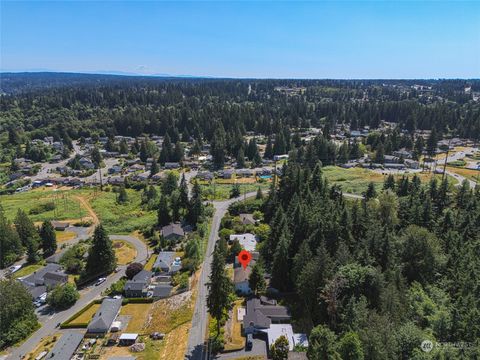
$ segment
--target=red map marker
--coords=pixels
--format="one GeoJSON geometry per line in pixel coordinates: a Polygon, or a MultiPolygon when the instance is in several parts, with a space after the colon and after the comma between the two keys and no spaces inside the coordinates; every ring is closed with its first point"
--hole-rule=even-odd
{"type": "Polygon", "coordinates": [[[252,258],[252,257],[251,253],[245,250],[242,250],[238,255],[238,259],[244,269],[246,269],[247,265],[248,265],[252,258]]]}

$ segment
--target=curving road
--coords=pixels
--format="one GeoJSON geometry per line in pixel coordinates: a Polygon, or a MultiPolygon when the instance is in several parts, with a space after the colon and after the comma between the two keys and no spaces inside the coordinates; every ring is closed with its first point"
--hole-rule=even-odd
{"type": "MultiPolygon", "coordinates": [[[[18,347],[12,349],[12,352],[8,355],[7,359],[21,359],[35,348],[42,338],[53,334],[60,331],[56,325],[65,321],[70,317],[96,298],[100,297],[102,293],[115,282],[119,280],[125,273],[126,265],[118,267],[119,271],[108,276],[105,282],[98,286],[91,285],[80,290],[81,296],[74,306],[66,310],[51,313],[47,305],[45,310],[38,314],[41,328],[34,333],[24,342],[18,347]]],[[[134,262],[145,263],[148,256],[148,248],[141,240],[133,236],[121,235],[110,235],[110,239],[124,240],[132,244],[136,248],[137,254],[134,262]]]]}

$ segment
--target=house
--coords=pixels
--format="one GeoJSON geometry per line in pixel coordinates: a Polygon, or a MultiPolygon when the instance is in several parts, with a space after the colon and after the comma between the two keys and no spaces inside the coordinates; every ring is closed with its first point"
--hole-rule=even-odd
{"type": "Polygon", "coordinates": [[[198,172],[196,176],[197,178],[201,180],[208,181],[212,180],[214,177],[213,173],[208,171],[203,171],[205,172],[198,172]]]}
{"type": "Polygon", "coordinates": [[[120,310],[122,303],[122,299],[117,299],[105,298],[102,302],[100,307],[95,314],[93,318],[90,322],[87,328],[87,333],[99,333],[104,334],[108,332],[113,322],[117,316],[120,310]]]}
{"type": "Polygon", "coordinates": [[[404,162],[405,166],[412,169],[419,169],[420,165],[418,161],[413,160],[409,159],[405,159],[404,162]]]}
{"type": "Polygon", "coordinates": [[[271,324],[288,322],[291,318],[289,311],[285,306],[263,304],[260,299],[254,298],[247,301],[246,313],[243,319],[243,325],[245,334],[258,332],[260,330],[270,328],[271,324]]]}
{"type": "Polygon", "coordinates": [[[399,158],[407,159],[411,159],[412,157],[412,152],[405,149],[399,149],[401,150],[393,151],[393,155],[399,158]]]}
{"type": "Polygon", "coordinates": [[[172,223],[161,228],[161,234],[165,240],[172,240],[176,242],[184,237],[185,234],[183,229],[179,223],[172,223]]]}
{"type": "Polygon", "coordinates": [[[51,221],[51,224],[55,230],[60,231],[64,231],[71,225],[67,222],[51,221]]]}
{"type": "Polygon", "coordinates": [[[384,158],[384,163],[387,164],[398,164],[400,162],[400,158],[392,155],[385,155],[384,158]]]}
{"type": "Polygon", "coordinates": [[[56,163],[61,161],[62,160],[62,156],[58,154],[59,155],[55,155],[51,157],[50,162],[52,163],[56,163]]]}
{"type": "Polygon", "coordinates": [[[242,267],[236,267],[234,270],[234,280],[235,292],[239,293],[243,295],[247,295],[251,293],[251,290],[249,284],[249,279],[251,272],[251,265],[249,264],[245,269],[242,267]]]}
{"type": "Polygon", "coordinates": [[[73,331],[69,331],[64,333],[56,343],[46,358],[50,360],[70,360],[73,356],[76,350],[80,344],[83,338],[83,334],[80,332],[73,331]]]}
{"type": "Polygon", "coordinates": [[[90,159],[83,157],[79,159],[79,162],[82,167],[88,169],[94,169],[95,167],[93,163],[90,159]]]}
{"type": "Polygon", "coordinates": [[[396,163],[385,163],[384,166],[387,169],[401,170],[405,169],[405,165],[404,164],[396,163]]]}
{"type": "Polygon", "coordinates": [[[176,256],[176,252],[166,251],[161,251],[158,255],[153,267],[157,271],[167,273],[175,273],[179,271],[182,267],[180,258],[176,256]]]}
{"type": "Polygon", "coordinates": [[[180,163],[176,162],[165,162],[164,168],[167,169],[176,169],[180,168],[180,163]]]}
{"type": "Polygon", "coordinates": [[[36,271],[30,275],[20,280],[25,284],[32,286],[41,286],[54,287],[54,286],[66,283],[68,280],[68,275],[63,272],[61,266],[53,263],[49,263],[44,267],[36,271]]]}
{"type": "Polygon", "coordinates": [[[147,296],[147,289],[149,284],[151,280],[152,272],[145,270],[143,270],[138,273],[130,280],[125,283],[124,290],[125,296],[128,298],[136,298],[143,297],[147,296]]]}
{"type": "Polygon", "coordinates": [[[286,160],[288,159],[288,154],[284,154],[282,155],[274,155],[273,159],[275,160],[273,161],[286,160]]]}
{"type": "Polygon", "coordinates": [[[243,249],[247,250],[247,251],[251,252],[255,251],[255,250],[257,243],[257,239],[255,235],[250,233],[246,233],[244,234],[233,234],[229,236],[229,242],[231,243],[236,240],[238,240],[243,249]]]}
{"type": "Polygon", "coordinates": [[[151,177],[152,180],[158,182],[156,181],[160,181],[166,177],[165,173],[162,171],[159,172],[155,174],[151,177]]]}
{"type": "Polygon", "coordinates": [[[112,175],[114,174],[118,174],[122,172],[122,167],[119,165],[113,165],[112,167],[108,169],[108,174],[112,175]]]}
{"type": "Polygon", "coordinates": [[[245,225],[254,225],[256,224],[256,220],[254,219],[252,214],[248,214],[242,213],[244,214],[239,214],[240,219],[242,224],[245,225]]]}
{"type": "Polygon", "coordinates": [[[22,281],[20,282],[24,285],[31,296],[33,301],[36,301],[41,298],[46,298],[47,292],[47,287],[43,285],[40,286],[30,285],[22,281]]]}
{"type": "Polygon", "coordinates": [[[224,179],[231,179],[233,176],[235,172],[233,171],[235,170],[227,169],[222,172],[220,172],[220,176],[224,179]]]}
{"type": "Polygon", "coordinates": [[[289,343],[289,350],[293,351],[294,347],[298,345],[304,347],[308,347],[308,339],[306,334],[294,334],[291,324],[271,324],[269,328],[260,330],[260,332],[265,333],[268,339],[268,346],[269,348],[274,344],[276,340],[282,336],[286,337],[289,343]]]}
{"type": "Polygon", "coordinates": [[[153,288],[152,295],[153,298],[158,298],[160,299],[169,297],[172,289],[173,287],[170,285],[164,284],[160,284],[162,285],[157,285],[153,288]]]}
{"type": "Polygon", "coordinates": [[[119,338],[119,345],[122,346],[129,346],[135,344],[138,338],[138,334],[134,333],[123,333],[119,338]]]}

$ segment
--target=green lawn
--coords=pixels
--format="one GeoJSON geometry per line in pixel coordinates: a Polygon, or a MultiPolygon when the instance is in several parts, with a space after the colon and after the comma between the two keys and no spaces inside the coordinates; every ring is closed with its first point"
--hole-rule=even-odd
{"type": "Polygon", "coordinates": [[[37,264],[33,264],[31,265],[27,265],[23,267],[17,271],[13,274],[13,277],[16,278],[24,277],[42,268],[45,265],[37,264]]]}
{"type": "Polygon", "coordinates": [[[153,225],[156,221],[156,211],[144,211],[141,206],[141,191],[136,191],[131,189],[127,189],[128,199],[127,203],[119,205],[116,201],[116,193],[112,192],[98,192],[89,199],[89,203],[108,232],[116,234],[127,234],[143,227],[153,225]]]}
{"type": "Polygon", "coordinates": [[[330,184],[335,184],[340,185],[344,193],[362,194],[367,188],[369,183],[373,182],[378,190],[380,190],[384,181],[384,176],[381,174],[368,169],[356,168],[345,169],[337,166],[327,166],[322,169],[324,175],[330,184]]]}
{"type": "Polygon", "coordinates": [[[0,196],[0,204],[3,208],[8,219],[13,220],[18,210],[23,209],[34,222],[49,220],[54,220],[77,219],[88,214],[80,205],[77,199],[74,198],[71,191],[54,191],[50,189],[41,189],[8,195],[4,195],[0,196]],[[49,203],[52,202],[56,205],[55,209],[37,214],[30,214],[31,210],[36,208],[41,204],[49,203]]]}
{"type": "MultiPolygon", "coordinates": [[[[230,198],[230,192],[233,186],[232,184],[214,184],[216,185],[208,184],[201,185],[203,195],[205,199],[210,200],[224,200],[230,198]]],[[[262,183],[246,184],[239,184],[240,188],[241,194],[258,191],[257,190],[259,186],[263,191],[269,189],[271,183],[267,182],[262,183]]]]}

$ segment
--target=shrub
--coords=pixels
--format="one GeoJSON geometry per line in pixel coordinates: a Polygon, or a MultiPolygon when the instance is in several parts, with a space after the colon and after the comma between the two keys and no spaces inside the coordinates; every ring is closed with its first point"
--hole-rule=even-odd
{"type": "Polygon", "coordinates": [[[30,209],[29,214],[31,215],[35,215],[40,214],[45,212],[54,210],[55,208],[56,207],[54,202],[49,202],[41,204],[40,204],[30,209]]]}

